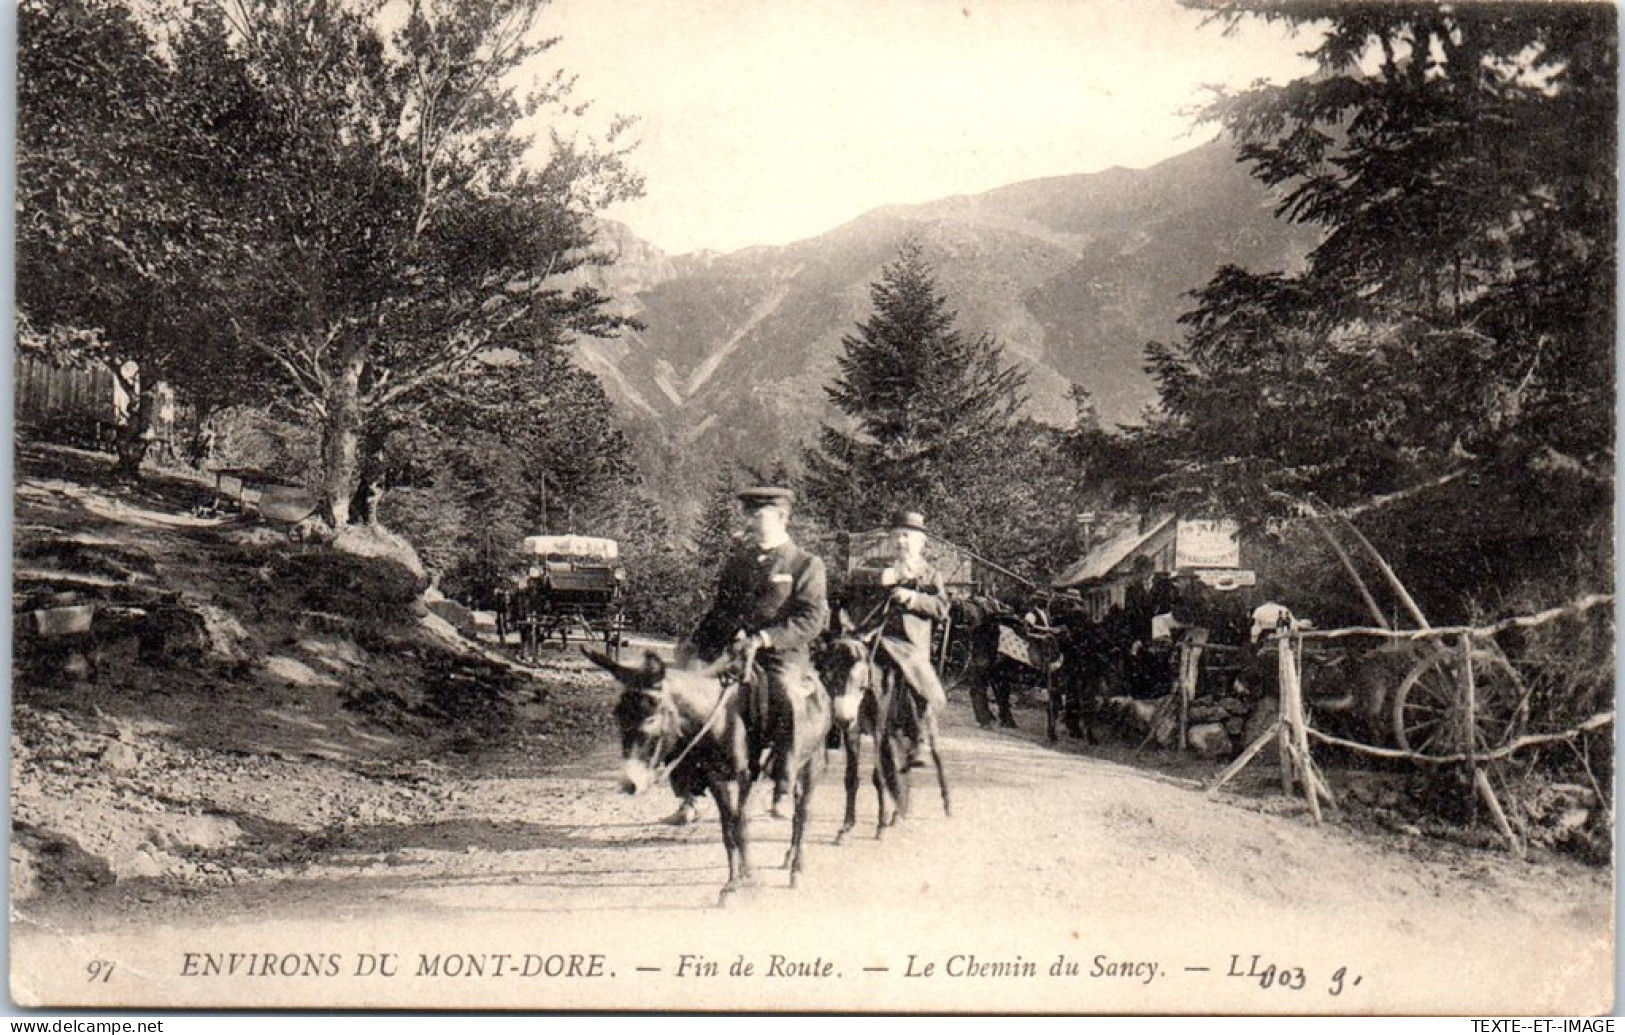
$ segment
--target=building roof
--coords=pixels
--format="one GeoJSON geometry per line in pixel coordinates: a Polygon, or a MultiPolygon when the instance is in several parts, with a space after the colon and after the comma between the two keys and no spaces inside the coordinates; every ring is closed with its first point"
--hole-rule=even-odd
{"type": "Polygon", "coordinates": [[[1162,547],[1177,528],[1177,517],[1169,516],[1156,521],[1145,533],[1135,530],[1122,533],[1097,545],[1083,558],[1065,570],[1051,582],[1052,588],[1062,589],[1110,577],[1122,565],[1137,556],[1149,555],[1162,547]]]}

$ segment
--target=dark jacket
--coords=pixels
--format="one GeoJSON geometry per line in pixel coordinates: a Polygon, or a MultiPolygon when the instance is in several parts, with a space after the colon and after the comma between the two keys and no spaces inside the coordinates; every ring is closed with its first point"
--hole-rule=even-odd
{"type": "Polygon", "coordinates": [[[821,559],[801,549],[793,542],[763,551],[750,543],[734,553],[722,567],[713,606],[700,621],[690,639],[696,655],[706,661],[714,660],[727,651],[738,631],[753,634],[766,631],[771,640],[771,653],[784,661],[807,661],[810,643],[829,625],[825,567],[821,559]]]}

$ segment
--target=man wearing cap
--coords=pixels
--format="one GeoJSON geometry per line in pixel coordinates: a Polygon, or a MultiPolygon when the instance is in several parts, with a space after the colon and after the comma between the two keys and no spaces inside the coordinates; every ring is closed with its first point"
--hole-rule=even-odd
{"type": "MultiPolygon", "coordinates": [[[[738,494],[748,524],[747,542],[724,563],[712,606],[679,650],[679,660],[713,661],[730,652],[744,656],[753,652],[757,678],[763,680],[765,716],[751,716],[753,725],[761,722],[766,744],[778,743],[788,732],[789,708],[774,707],[820,691],[809,647],[830,622],[823,560],[798,547],[791,539],[787,529],[795,495],[789,489],[767,486],[746,489],[738,494]]],[[[778,815],[778,801],[788,789],[788,750],[777,750],[771,769],[775,783],[774,814],[778,815]]],[[[744,701],[748,712],[758,707],[748,694],[744,701]]]]}

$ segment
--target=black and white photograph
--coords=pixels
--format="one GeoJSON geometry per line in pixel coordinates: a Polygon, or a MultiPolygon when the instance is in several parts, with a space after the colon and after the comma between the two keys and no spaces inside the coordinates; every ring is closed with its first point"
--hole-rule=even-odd
{"type": "Polygon", "coordinates": [[[1599,0],[15,0],[13,147],[9,988],[13,1010],[646,1014],[1557,1017],[1551,1032],[1594,1032],[1615,1009],[1615,497],[1619,7],[1599,0]]]}

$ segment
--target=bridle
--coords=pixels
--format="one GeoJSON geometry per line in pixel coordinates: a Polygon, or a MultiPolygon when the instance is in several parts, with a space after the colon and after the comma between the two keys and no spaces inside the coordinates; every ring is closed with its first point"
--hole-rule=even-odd
{"type": "MultiPolygon", "coordinates": [[[[651,765],[654,783],[665,780],[708,733],[713,723],[745,680],[744,674],[737,679],[726,678],[732,665],[724,667],[713,674],[723,687],[711,709],[695,732],[670,761],[651,765]]],[[[657,715],[663,721],[650,758],[658,759],[664,756],[669,729],[681,719],[681,713],[668,687],[663,684],[657,688],[644,689],[640,692],[655,700],[657,715]]],[[[743,671],[747,675],[753,667],[753,655],[747,654],[743,671]]]]}

